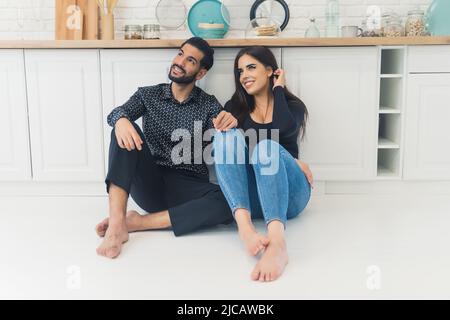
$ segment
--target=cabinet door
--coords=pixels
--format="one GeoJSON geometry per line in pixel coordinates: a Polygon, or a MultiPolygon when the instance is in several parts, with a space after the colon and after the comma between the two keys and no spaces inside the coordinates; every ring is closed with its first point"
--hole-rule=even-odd
{"type": "Polygon", "coordinates": [[[288,86],[292,92],[299,96],[305,104],[309,113],[305,139],[299,142],[300,148],[300,158],[310,165],[316,180],[354,180],[373,179],[376,174],[376,152],[377,134],[376,130],[377,114],[377,69],[378,53],[376,48],[289,48],[283,50],[283,67],[286,71],[288,86]]]}
{"type": "Polygon", "coordinates": [[[404,179],[427,180],[450,180],[450,133],[449,129],[450,117],[450,74],[410,74],[408,81],[408,88],[406,118],[406,127],[405,138],[406,142],[404,160],[404,179]]]}
{"type": "Polygon", "coordinates": [[[29,149],[28,120],[27,112],[24,65],[23,50],[16,50],[6,49],[0,51],[0,136],[2,139],[2,148],[0,148],[0,181],[22,181],[31,179],[31,167],[29,149]]]}
{"type": "MultiPolygon", "coordinates": [[[[106,152],[105,163],[107,169],[108,165],[108,153],[112,128],[106,122],[108,114],[116,107],[121,105],[127,101],[139,87],[149,86],[171,82],[168,78],[171,63],[179,49],[125,49],[127,50],[115,49],[110,50],[106,49],[101,51],[102,81],[103,109],[104,135],[104,144],[106,152]]],[[[138,119],[137,123],[142,126],[142,119],[138,119]]]]}
{"type": "Polygon", "coordinates": [[[100,70],[98,54],[98,50],[25,50],[27,77],[28,99],[30,118],[31,146],[34,179],[38,181],[102,181],[104,177],[102,131],[102,124],[100,96],[100,70]]]}
{"type": "MultiPolygon", "coordinates": [[[[240,49],[215,49],[214,66],[200,82],[199,86],[209,94],[216,96],[220,103],[223,105],[230,99],[235,91],[234,68],[234,64],[235,58],[240,49]]],[[[277,48],[272,48],[272,51],[281,67],[281,49],[277,48]]]]}

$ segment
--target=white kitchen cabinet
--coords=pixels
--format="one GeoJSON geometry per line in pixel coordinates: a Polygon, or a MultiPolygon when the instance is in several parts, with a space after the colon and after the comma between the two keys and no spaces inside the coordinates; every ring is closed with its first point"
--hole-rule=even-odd
{"type": "Polygon", "coordinates": [[[100,73],[98,50],[77,50],[66,50],[52,49],[48,50],[25,50],[27,78],[28,99],[31,139],[31,147],[33,171],[33,178],[37,181],[79,181],[90,182],[103,180],[104,174],[104,156],[102,138],[102,123],[100,73]]]}
{"type": "Polygon", "coordinates": [[[31,180],[31,168],[29,148],[28,120],[27,113],[25,78],[23,50],[8,49],[0,50],[0,136],[2,139],[2,146],[0,149],[0,181],[24,181],[31,180]]]}
{"type": "Polygon", "coordinates": [[[372,179],[376,177],[377,113],[377,91],[378,53],[377,48],[291,48],[283,49],[283,67],[286,72],[288,86],[292,92],[299,96],[305,104],[310,116],[306,129],[306,138],[300,142],[300,159],[309,164],[316,180],[357,180],[372,179]]]}
{"type": "Polygon", "coordinates": [[[450,72],[450,45],[442,45],[422,46],[418,46],[410,46],[408,49],[408,68],[410,73],[446,73],[450,72]]]}
{"type": "Polygon", "coordinates": [[[223,106],[230,98],[235,91],[234,73],[233,71],[234,65],[234,60],[239,49],[215,49],[214,62],[214,66],[210,69],[205,77],[199,82],[199,86],[206,92],[215,96],[223,106]]]}
{"type": "Polygon", "coordinates": [[[443,73],[441,74],[410,74],[408,81],[407,106],[406,117],[406,130],[405,134],[406,144],[404,159],[404,179],[411,180],[450,180],[450,132],[449,128],[450,116],[450,73],[443,73]]]}
{"type": "MultiPolygon", "coordinates": [[[[150,86],[162,83],[169,83],[168,77],[171,63],[178,51],[177,49],[128,49],[124,50],[120,49],[106,49],[100,51],[102,72],[103,119],[104,127],[104,144],[106,152],[105,161],[106,169],[108,166],[108,153],[112,128],[107,123],[107,116],[114,108],[119,106],[126,102],[136,91],[140,87],[150,86]]],[[[138,119],[137,124],[142,125],[142,119],[138,119]]]]}

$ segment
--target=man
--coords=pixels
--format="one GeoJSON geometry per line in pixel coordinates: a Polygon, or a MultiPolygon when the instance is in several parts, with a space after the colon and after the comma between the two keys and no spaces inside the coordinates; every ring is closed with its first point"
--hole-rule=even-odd
{"type": "MultiPolygon", "coordinates": [[[[215,97],[207,94],[195,85],[196,81],[202,79],[213,64],[214,51],[205,40],[195,37],[183,43],[172,63],[169,75],[171,83],[139,88],[135,94],[123,105],[114,109],[108,116],[108,124],[113,127],[109,152],[109,170],[105,181],[109,199],[109,217],[97,225],[96,231],[104,240],[97,250],[97,254],[110,258],[115,258],[120,254],[122,246],[129,238],[128,233],[135,231],[171,228],[176,236],[182,235],[198,229],[231,222],[233,217],[219,186],[209,183],[208,170],[202,158],[200,162],[194,160],[194,147],[189,157],[191,161],[180,163],[173,161],[173,151],[178,142],[172,140],[172,133],[178,129],[187,130],[193,138],[198,133],[198,126],[193,123],[201,120],[201,134],[212,127],[223,132],[237,126],[237,120],[229,113],[224,111],[215,97]],[[129,194],[147,214],[142,216],[135,211],[126,212],[129,194]],[[143,133],[133,121],[143,116],[143,133]]],[[[202,149],[208,144],[202,141],[202,149]]]]}

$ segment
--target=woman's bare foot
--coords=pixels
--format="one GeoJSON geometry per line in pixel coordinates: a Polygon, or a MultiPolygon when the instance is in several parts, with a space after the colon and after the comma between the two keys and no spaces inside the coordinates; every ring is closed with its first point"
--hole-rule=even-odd
{"type": "Polygon", "coordinates": [[[288,262],[288,257],[285,239],[284,236],[285,226],[283,222],[279,220],[273,220],[267,224],[268,233],[268,237],[270,241],[265,251],[260,260],[256,265],[251,275],[252,280],[264,282],[273,281],[279,278],[283,272],[288,262]]]}
{"type": "Polygon", "coordinates": [[[255,281],[259,281],[264,282],[273,281],[279,278],[283,272],[288,262],[288,256],[287,251],[286,244],[283,238],[270,238],[270,242],[260,260],[256,265],[251,275],[251,279],[255,281]]]}
{"type": "Polygon", "coordinates": [[[239,233],[241,240],[243,241],[247,251],[251,256],[255,256],[266,248],[269,243],[269,239],[266,236],[259,233],[255,230],[250,229],[245,231],[240,230],[239,233]]]}
{"type": "Polygon", "coordinates": [[[235,212],[235,219],[237,223],[240,237],[244,243],[247,251],[251,256],[256,256],[259,252],[263,251],[268,244],[270,240],[265,236],[257,232],[252,222],[250,212],[246,209],[242,208],[238,208],[235,212]]]}
{"type": "MultiPolygon", "coordinates": [[[[131,210],[127,212],[126,217],[126,224],[128,232],[129,233],[133,232],[138,231],[140,230],[139,225],[140,227],[140,220],[142,217],[138,212],[134,210],[131,210]]],[[[98,236],[103,237],[104,237],[107,231],[109,224],[109,218],[105,218],[104,220],[97,225],[95,229],[98,236]]]]}
{"type": "Polygon", "coordinates": [[[97,254],[111,259],[115,258],[120,254],[122,247],[123,243],[127,242],[129,238],[127,227],[125,221],[118,221],[109,225],[106,232],[104,239],[101,245],[97,249],[97,254]]]}

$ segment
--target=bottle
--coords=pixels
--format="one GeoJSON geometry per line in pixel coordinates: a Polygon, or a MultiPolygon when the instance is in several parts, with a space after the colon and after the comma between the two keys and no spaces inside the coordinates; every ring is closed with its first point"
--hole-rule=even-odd
{"type": "Polygon", "coordinates": [[[311,18],[310,20],[310,24],[308,28],[305,33],[305,38],[319,38],[320,36],[320,32],[316,25],[315,20],[315,18],[311,18]]]}
{"type": "Polygon", "coordinates": [[[325,17],[326,15],[326,25],[325,36],[328,37],[339,37],[339,5],[338,0],[328,0],[326,10],[325,17]]]}

